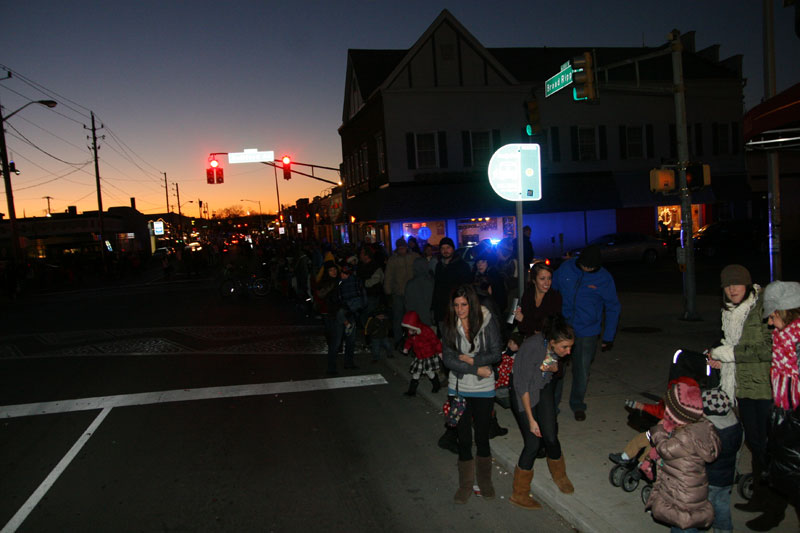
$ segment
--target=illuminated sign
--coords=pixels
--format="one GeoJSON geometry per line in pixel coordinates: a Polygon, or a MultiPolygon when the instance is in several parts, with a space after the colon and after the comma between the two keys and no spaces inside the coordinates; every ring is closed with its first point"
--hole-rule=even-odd
{"type": "Polygon", "coordinates": [[[274,151],[266,151],[260,152],[256,148],[252,149],[246,149],[242,152],[228,154],[229,164],[243,163],[264,162],[274,162],[274,151]]]}
{"type": "Polygon", "coordinates": [[[164,222],[162,221],[154,221],[153,224],[153,234],[156,235],[164,235],[164,222]]]}
{"type": "Polygon", "coordinates": [[[509,144],[502,147],[493,154],[488,165],[488,173],[490,184],[495,192],[504,199],[511,201],[536,201],[542,199],[541,182],[541,172],[540,145],[533,143],[526,144],[509,144]]]}

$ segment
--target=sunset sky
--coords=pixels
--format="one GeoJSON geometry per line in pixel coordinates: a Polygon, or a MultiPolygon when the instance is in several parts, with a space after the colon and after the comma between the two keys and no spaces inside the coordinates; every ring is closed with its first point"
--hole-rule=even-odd
{"type": "MultiPolygon", "coordinates": [[[[273,169],[261,164],[229,165],[225,159],[225,184],[206,185],[205,168],[209,152],[237,152],[249,147],[292,156],[294,160],[337,168],[342,159],[338,129],[341,123],[347,53],[348,48],[409,49],[445,7],[486,47],[592,46],[660,46],[670,30],[696,31],[697,49],[719,43],[721,57],[744,54],[745,108],[754,107],[764,97],[761,1],[578,1],[566,3],[531,0],[441,2],[432,1],[184,1],[166,0],[56,1],[30,0],[0,3],[0,64],[15,74],[0,83],[0,98],[4,117],[31,100],[54,99],[60,103],[54,110],[32,105],[10,119],[5,129],[9,152],[21,174],[12,176],[17,217],[44,215],[49,195],[52,212],[63,212],[72,204],[80,211],[97,209],[94,169],[88,143],[91,110],[104,128],[98,131],[104,208],[128,204],[133,196],[140,211],[150,214],[166,211],[163,171],[167,173],[171,206],[176,207],[174,183],[179,183],[182,211],[196,216],[198,199],[210,204],[211,211],[236,205],[255,211],[260,200],[265,213],[277,209],[273,169]]],[[[778,92],[800,81],[800,40],[794,32],[794,10],[774,0],[778,92]]],[[[280,200],[285,204],[324,193],[330,185],[298,176],[286,183],[279,174],[280,200]]],[[[319,176],[336,181],[335,172],[320,172],[319,176]]],[[[4,190],[0,211],[7,211],[4,190]]]]}

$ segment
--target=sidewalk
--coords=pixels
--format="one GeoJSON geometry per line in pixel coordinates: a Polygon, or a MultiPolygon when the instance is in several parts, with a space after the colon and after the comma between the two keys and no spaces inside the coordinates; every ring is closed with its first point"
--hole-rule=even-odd
{"type": "MultiPolygon", "coordinates": [[[[544,460],[537,460],[532,490],[535,497],[551,507],[581,532],[616,533],[664,533],[668,528],[655,522],[645,510],[641,497],[642,481],[635,491],[628,493],[610,484],[608,477],[612,464],[608,459],[608,453],[621,450],[636,431],[628,426],[624,400],[628,398],[651,402],[653,397],[660,397],[665,393],[672,356],[679,347],[702,351],[718,342],[720,335],[719,296],[697,296],[697,310],[702,319],[699,323],[678,320],[684,309],[680,295],[628,293],[619,295],[623,311],[613,351],[598,354],[592,366],[586,401],[588,405],[586,422],[576,422],[567,404],[572,371],[567,373],[559,420],[559,436],[566,462],[568,474],[575,487],[575,494],[562,495],[552,481],[544,460]]],[[[491,440],[492,454],[502,469],[495,471],[495,485],[502,502],[510,497],[513,470],[522,447],[522,438],[510,411],[497,406],[497,415],[501,426],[508,428],[509,434],[491,440]]],[[[444,390],[433,396],[423,380],[418,393],[440,410],[445,398],[444,390]]],[[[759,515],[744,513],[732,508],[735,530],[747,531],[745,522],[759,515]]],[[[789,507],[786,518],[776,531],[799,531],[795,511],[789,507]]],[[[402,375],[408,372],[409,358],[386,359],[389,365],[402,375]]],[[[745,451],[740,454],[739,472],[750,472],[749,454],[745,451]]],[[[732,503],[743,501],[733,487],[732,503]]]]}

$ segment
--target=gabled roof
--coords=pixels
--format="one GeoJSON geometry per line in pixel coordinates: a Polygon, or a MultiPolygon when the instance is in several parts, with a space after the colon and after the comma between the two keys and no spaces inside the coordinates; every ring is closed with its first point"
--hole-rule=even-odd
{"type": "Polygon", "coordinates": [[[359,91],[365,101],[386,79],[407,54],[409,50],[373,50],[349,49],[348,54],[358,85],[359,91]]]}

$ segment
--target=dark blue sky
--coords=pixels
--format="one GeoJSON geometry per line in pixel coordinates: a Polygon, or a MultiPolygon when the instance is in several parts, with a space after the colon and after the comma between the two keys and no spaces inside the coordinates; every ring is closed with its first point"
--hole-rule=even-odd
{"type": "MultiPolygon", "coordinates": [[[[235,205],[258,209],[255,203],[239,199],[260,200],[265,211],[275,211],[275,184],[271,169],[263,165],[226,166],[226,184],[206,186],[204,172],[208,152],[256,148],[290,154],[295,160],[336,167],[341,160],[339,140],[347,48],[409,48],[445,7],[486,47],[543,46],[659,46],[670,30],[695,31],[698,49],[719,43],[721,57],[744,54],[746,108],[756,105],[763,97],[762,4],[757,0],[599,1],[549,2],[530,0],[497,2],[465,1],[448,4],[432,1],[167,1],[29,1],[0,3],[0,63],[26,77],[0,81],[0,99],[7,114],[31,99],[54,97],[60,102],[57,113],[33,105],[11,119],[6,141],[22,174],[13,177],[17,215],[42,216],[47,205],[44,196],[51,196],[52,211],[59,212],[74,204],[82,211],[97,208],[92,165],[81,167],[91,156],[85,145],[90,109],[106,127],[100,151],[104,206],[127,205],[133,195],[140,210],[147,213],[164,211],[166,202],[161,171],[179,185],[184,210],[196,215],[198,198],[210,204],[212,210],[235,205]],[[44,95],[30,81],[60,96],[44,95]],[[23,136],[50,155],[28,145],[23,136]]],[[[778,91],[800,82],[800,41],[793,31],[793,8],[782,8],[782,0],[774,0],[778,91]]],[[[326,184],[298,177],[289,182],[279,179],[283,204],[321,193],[326,184]]]]}

